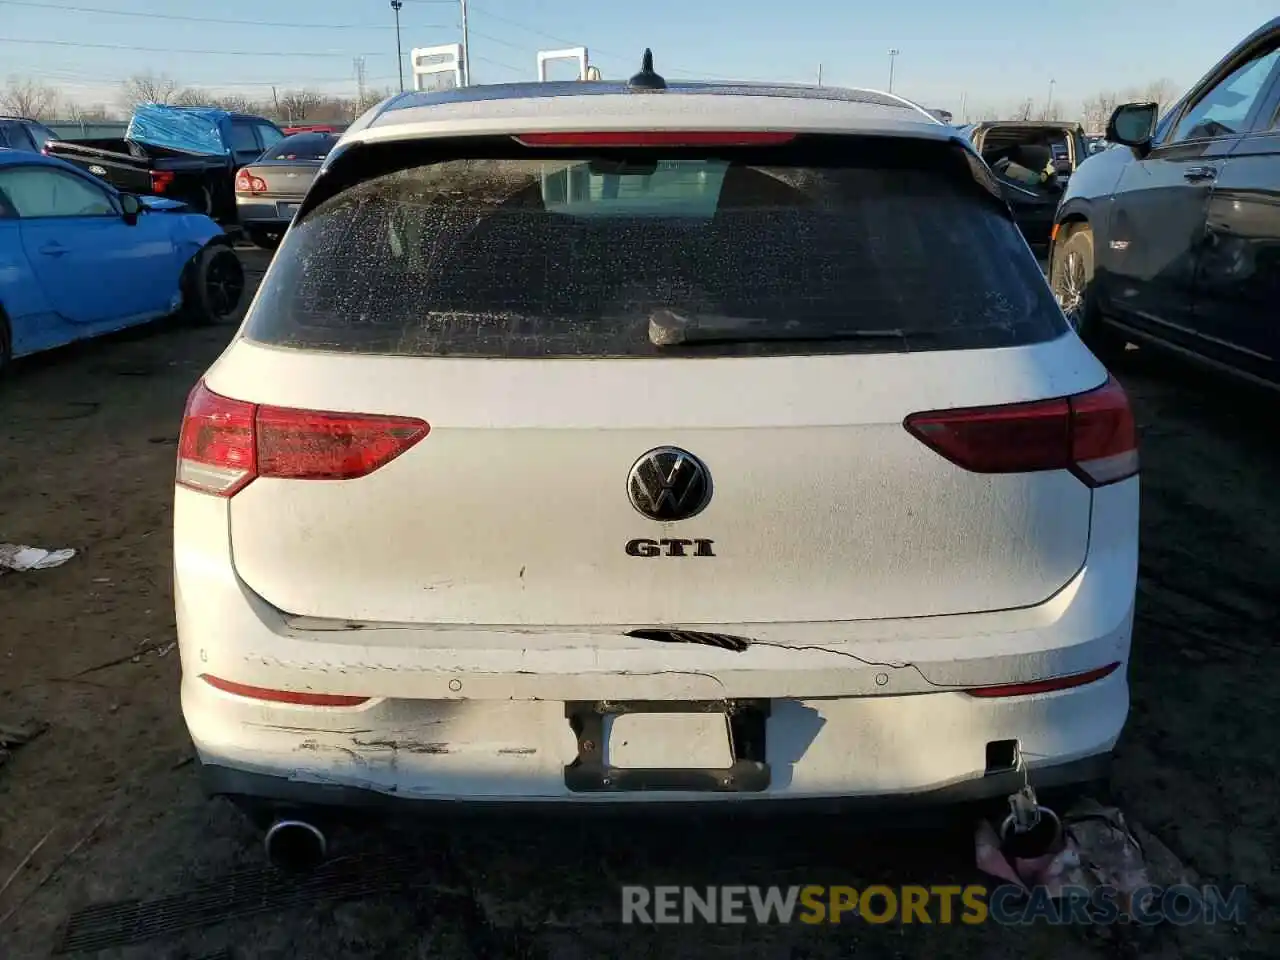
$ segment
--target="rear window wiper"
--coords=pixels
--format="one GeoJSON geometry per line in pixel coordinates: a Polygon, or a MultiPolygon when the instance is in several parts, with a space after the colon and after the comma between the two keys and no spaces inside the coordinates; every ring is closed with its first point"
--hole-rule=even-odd
{"type": "Polygon", "coordinates": [[[807,326],[795,321],[780,321],[767,318],[750,318],[708,314],[680,314],[664,308],[649,314],[649,342],[659,347],[699,344],[770,341],[807,341],[906,340],[910,338],[936,338],[935,331],[910,330],[903,328],[830,328],[807,326]]]}

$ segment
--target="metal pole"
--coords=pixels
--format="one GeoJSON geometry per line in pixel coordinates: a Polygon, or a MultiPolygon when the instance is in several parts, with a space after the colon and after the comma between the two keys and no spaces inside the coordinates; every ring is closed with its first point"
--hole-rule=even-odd
{"type": "Polygon", "coordinates": [[[892,93],[893,89],[895,60],[900,51],[895,48],[888,50],[889,62],[889,79],[888,92],[892,93]]]}
{"type": "Polygon", "coordinates": [[[1049,82],[1049,88],[1045,120],[1051,119],[1053,96],[1054,86],[1056,81],[1052,78],[1049,82]]]}
{"type": "Polygon", "coordinates": [[[472,84],[469,66],[469,47],[468,14],[467,0],[460,0],[461,14],[463,83],[468,86],[472,84]]]}
{"type": "Polygon", "coordinates": [[[403,57],[401,42],[400,20],[399,15],[403,5],[403,0],[390,0],[390,4],[394,12],[395,20],[397,48],[397,61],[399,81],[399,92],[404,93],[403,57]]]}
{"type": "Polygon", "coordinates": [[[818,69],[817,78],[817,86],[822,87],[823,70],[823,66],[820,62],[818,69]]]}

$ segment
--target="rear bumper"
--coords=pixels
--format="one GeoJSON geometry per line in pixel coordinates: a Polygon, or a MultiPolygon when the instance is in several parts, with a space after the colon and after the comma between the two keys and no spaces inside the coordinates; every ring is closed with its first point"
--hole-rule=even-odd
{"type": "MultiPolygon", "coordinates": [[[[896,820],[903,814],[917,812],[927,817],[956,808],[987,804],[1004,799],[1023,785],[1022,774],[1002,771],[921,792],[879,795],[811,798],[778,795],[739,799],[728,805],[721,799],[691,799],[658,805],[646,805],[644,810],[683,813],[730,807],[736,811],[771,814],[852,814],[863,816],[892,813],[896,820]]],[[[455,812],[460,805],[453,799],[414,798],[342,784],[308,782],[210,763],[202,766],[201,781],[208,796],[223,796],[251,807],[296,810],[369,812],[445,814],[455,812]]],[[[1110,776],[1111,756],[1110,752],[1034,769],[1027,777],[1040,794],[1106,781],[1110,776]]],[[[552,813],[569,809],[576,818],[586,810],[603,814],[635,811],[636,804],[601,803],[568,805],[555,801],[498,799],[468,804],[465,809],[480,812],[552,813]]]]}
{"type": "Polygon", "coordinates": [[[331,794],[369,793],[369,799],[602,803],[656,802],[866,799],[870,803],[914,803],[917,796],[1000,795],[1009,783],[989,775],[988,744],[1017,739],[1033,776],[1053,777],[1112,751],[1129,710],[1127,674],[1137,570],[1137,480],[1096,491],[1087,564],[1057,595],[1035,607],[993,613],[881,621],[697,626],[754,639],[746,651],[661,643],[626,636],[626,626],[557,629],[353,624],[288,617],[252,593],[235,575],[225,501],[180,489],[175,497],[175,600],[183,669],[182,704],[189,731],[215,790],[292,802],[313,802],[331,794]],[[765,739],[769,786],[756,793],[574,792],[565,783],[565,768],[578,754],[578,740],[566,720],[565,701],[711,701],[762,698],[771,704],[765,739]],[[249,699],[210,686],[201,674],[256,687],[370,698],[355,707],[311,707],[249,699]],[[1071,689],[1005,698],[976,698],[964,689],[1083,673],[1116,661],[1122,667],[1101,680],[1071,689]]]}
{"type": "Polygon", "coordinates": [[[289,215],[282,216],[277,202],[298,203],[302,199],[287,201],[247,199],[238,196],[236,200],[237,219],[242,226],[283,231],[288,227],[292,219],[289,215]]]}

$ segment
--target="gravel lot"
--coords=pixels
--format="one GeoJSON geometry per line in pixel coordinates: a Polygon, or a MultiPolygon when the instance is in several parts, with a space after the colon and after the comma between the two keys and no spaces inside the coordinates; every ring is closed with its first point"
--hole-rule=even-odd
{"type": "MultiPolygon", "coordinates": [[[[1263,957],[1280,956],[1276,764],[1280,654],[1273,639],[1280,598],[1280,454],[1275,429],[1280,403],[1132,350],[1117,371],[1135,399],[1143,438],[1143,557],[1130,724],[1119,752],[1115,786],[1120,805],[1202,880],[1250,887],[1251,917],[1246,926],[1161,930],[1144,941],[1095,931],[914,926],[623,928],[615,923],[620,883],[940,883],[974,881],[968,824],[934,832],[869,837],[853,824],[823,821],[606,824],[507,818],[390,827],[337,841],[359,855],[328,877],[360,897],[339,902],[263,874],[258,838],[232,810],[201,798],[180,711],[170,588],[170,499],[176,435],[185,394],[234,329],[167,326],[79,347],[24,365],[0,391],[0,539],[81,551],[60,569],[0,577],[0,720],[34,716],[51,726],[0,766],[0,886],[0,958],[46,957],[58,950],[68,918],[91,905],[204,892],[204,902],[235,899],[241,916],[206,926],[153,928],[163,936],[74,956],[170,958],[329,957],[794,958],[1263,957]]],[[[195,905],[171,909],[170,923],[193,919],[195,905]]],[[[265,259],[247,252],[250,269],[260,275],[265,259]]]]}

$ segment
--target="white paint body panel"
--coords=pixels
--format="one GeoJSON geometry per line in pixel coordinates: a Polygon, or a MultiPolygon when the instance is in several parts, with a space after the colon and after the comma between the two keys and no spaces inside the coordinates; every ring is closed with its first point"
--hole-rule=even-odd
{"type": "MultiPolygon", "coordinates": [[[[1036,400],[1087,391],[1104,383],[1107,372],[1074,336],[1007,350],[745,359],[505,361],[358,356],[268,348],[236,339],[206,376],[212,391],[261,404],[423,417],[433,429],[415,448],[364,479],[332,482],[255,481],[229,501],[179,487],[174,512],[174,574],[185,718],[203,763],[319,787],[345,785],[410,799],[537,800],[613,803],[703,800],[706,794],[572,794],[562,772],[577,752],[564,701],[770,699],[767,798],[902,795],[983,777],[988,741],[1018,739],[1032,769],[1109,753],[1124,726],[1137,563],[1138,479],[1091,491],[1068,473],[992,476],[967,473],[928,450],[901,426],[913,411],[1036,400]],[[693,519],[666,526],[646,520],[628,504],[624,481],[635,458],[664,443],[685,446],[708,463],[715,487],[709,508],[693,519]],[[321,708],[268,703],[219,691],[199,678],[203,673],[256,687],[369,697],[361,707],[321,708]],[[1077,674],[1117,661],[1122,667],[1102,680],[1062,692],[1002,699],[971,698],[963,688],[1077,674]],[[627,557],[626,540],[667,535],[715,540],[715,558],[627,557]],[[744,652],[631,638],[628,628],[696,628],[750,638],[744,652]]],[[[788,129],[941,138],[952,132],[917,110],[833,101],[687,95],[528,98],[369,111],[343,141],[576,129],[788,129]]]]}
{"type": "Polygon", "coordinates": [[[982,777],[987,741],[1019,738],[1032,769],[1111,751],[1123,727],[1128,707],[1127,671],[1137,573],[1138,482],[1131,479],[1094,493],[1088,562],[1065,588],[1045,603],[1018,611],[873,621],[716,625],[723,632],[752,636],[756,641],[744,654],[700,646],[658,644],[627,637],[621,627],[601,624],[568,628],[348,624],[285,616],[253,594],[233,569],[227,502],[180,488],[175,501],[175,589],[182,664],[184,716],[203,762],[306,784],[354,786],[407,798],[600,802],[681,801],[701,795],[582,795],[566,790],[562,769],[575,755],[575,741],[564,716],[564,700],[774,698],[767,738],[773,785],[757,799],[908,794],[982,777]],[[1125,665],[1105,680],[1062,692],[1000,700],[971,698],[957,688],[1078,673],[1116,660],[1125,665]],[[198,678],[205,673],[256,686],[372,697],[360,708],[318,708],[264,703],[220,692],[198,678]]]}
{"type": "Polygon", "coordinates": [[[1060,396],[1099,387],[1106,372],[1073,335],[1039,346],[999,351],[704,360],[520,361],[362,357],[266,348],[239,341],[206,378],[221,395],[275,405],[421,417],[432,425],[428,438],[369,477],[336,483],[257,479],[231,501],[231,530],[237,572],[252,589],[282,610],[301,615],[371,621],[545,625],[827,621],[940,615],[1035,605],[1059,590],[1083,566],[1088,548],[1089,489],[1065,472],[993,476],[966,472],[928,449],[901,426],[910,412],[1060,396]],[[646,519],[631,506],[624,487],[629,468],[644,451],[669,443],[690,450],[707,464],[715,492],[706,510],[691,520],[666,524],[646,519]],[[635,558],[623,550],[631,538],[712,538],[716,558],[635,558]]]}

